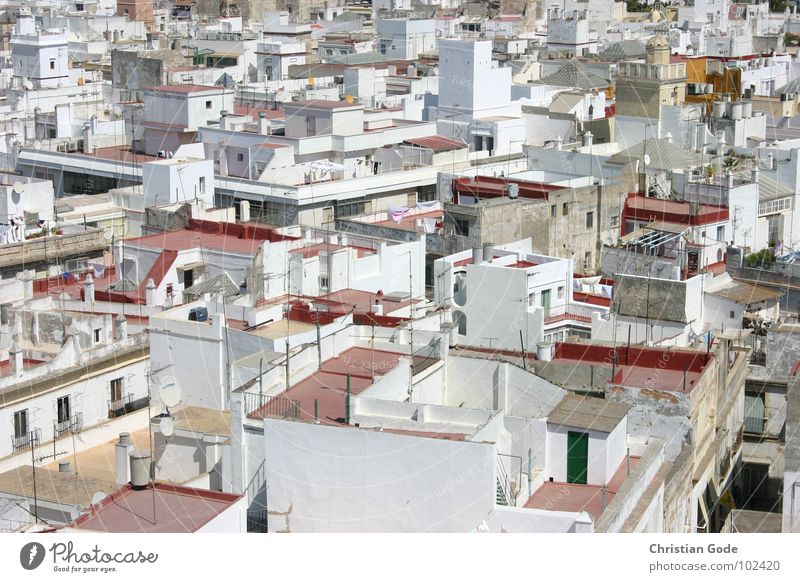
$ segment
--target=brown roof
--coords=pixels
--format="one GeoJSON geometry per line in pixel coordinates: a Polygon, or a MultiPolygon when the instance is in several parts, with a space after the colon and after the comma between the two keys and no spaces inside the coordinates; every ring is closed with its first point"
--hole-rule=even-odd
{"type": "Polygon", "coordinates": [[[609,433],[617,426],[628,413],[630,406],[625,404],[591,396],[581,396],[569,394],[563,398],[550,414],[547,419],[548,424],[572,427],[609,433]]]}
{"type": "Polygon", "coordinates": [[[711,295],[732,301],[741,305],[748,305],[777,299],[782,296],[782,292],[770,288],[754,285],[739,281],[733,281],[730,285],[715,291],[708,291],[711,295]]]}
{"type": "Polygon", "coordinates": [[[464,142],[437,135],[415,138],[405,140],[404,143],[413,145],[424,148],[430,149],[434,151],[448,151],[466,148],[467,146],[464,142]]]}

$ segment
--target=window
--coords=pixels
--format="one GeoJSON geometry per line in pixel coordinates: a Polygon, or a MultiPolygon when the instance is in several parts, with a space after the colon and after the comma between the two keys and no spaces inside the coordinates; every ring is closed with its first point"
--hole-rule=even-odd
{"type": "Polygon", "coordinates": [[[210,110],[211,108],[212,110],[212,102],[211,100],[207,100],[205,103],[205,108],[210,110]]]}
{"type": "Polygon", "coordinates": [[[116,402],[122,400],[123,396],[123,378],[117,378],[110,381],[110,398],[112,402],[116,402]]]}
{"type": "Polygon", "coordinates": [[[744,416],[744,428],[745,432],[759,435],[764,433],[766,417],[765,410],[765,397],[763,393],[745,393],[744,416]]]}
{"type": "Polygon", "coordinates": [[[557,214],[557,206],[555,205],[551,205],[550,212],[550,214],[552,218],[556,218],[557,214]]]}
{"type": "Polygon", "coordinates": [[[204,194],[206,190],[206,181],[205,177],[200,177],[199,180],[199,193],[204,194]]]}
{"type": "Polygon", "coordinates": [[[50,70],[55,70],[55,59],[50,59],[49,64],[50,70]]]}
{"type": "Polygon", "coordinates": [[[352,200],[342,201],[337,201],[334,212],[336,217],[353,216],[363,214],[365,210],[366,201],[365,198],[357,198],[352,200]]]}
{"type": "Polygon", "coordinates": [[[528,296],[528,306],[533,307],[535,304],[535,292],[531,292],[528,296]]]}
{"type": "Polygon", "coordinates": [[[94,329],[94,343],[98,343],[100,342],[101,334],[101,328],[96,328],[98,329],[94,329]]]}
{"type": "Polygon", "coordinates": [[[20,439],[28,436],[29,429],[28,424],[28,413],[27,408],[14,413],[14,434],[15,438],[20,439]]]}
{"type": "Polygon", "coordinates": [[[559,300],[563,300],[564,298],[564,293],[565,289],[564,286],[559,286],[557,289],[557,297],[559,300]]]}
{"type": "Polygon", "coordinates": [[[244,154],[242,153],[237,153],[237,161],[241,161],[240,162],[244,160],[244,154]]]}
{"type": "Polygon", "coordinates": [[[562,215],[566,216],[567,215],[569,210],[568,207],[568,203],[564,202],[562,206],[562,215]]]}
{"type": "Polygon", "coordinates": [[[417,201],[420,202],[435,201],[437,196],[437,188],[435,184],[431,185],[421,186],[417,188],[417,201]]]}
{"type": "Polygon", "coordinates": [[[551,291],[548,289],[542,291],[540,297],[541,307],[546,310],[549,310],[551,303],[550,294],[551,296],[551,291]]]}
{"type": "Polygon", "coordinates": [[[619,216],[617,215],[612,215],[610,218],[610,227],[615,228],[619,226],[619,216]]]}
{"type": "Polygon", "coordinates": [[[71,415],[70,412],[70,397],[67,395],[57,399],[57,423],[64,423],[69,421],[71,415]]]}
{"type": "Polygon", "coordinates": [[[716,232],[716,239],[719,241],[724,241],[725,239],[725,227],[724,225],[722,226],[718,226],[716,232]]]}
{"type": "Polygon", "coordinates": [[[731,310],[730,313],[730,318],[733,319],[735,318],[735,311],[731,310]]]}
{"type": "Polygon", "coordinates": [[[455,234],[461,236],[469,236],[469,221],[464,219],[460,219],[456,218],[454,222],[455,222],[455,234]]]}
{"type": "Polygon", "coordinates": [[[591,251],[586,251],[584,254],[584,262],[583,267],[584,271],[588,271],[592,269],[592,255],[591,251]]]}
{"type": "Polygon", "coordinates": [[[320,275],[319,278],[319,285],[320,291],[328,291],[329,285],[329,279],[327,275],[320,275]]]}
{"type": "Polygon", "coordinates": [[[183,279],[184,289],[188,289],[194,285],[193,269],[187,269],[183,271],[183,279]]]}
{"type": "Polygon", "coordinates": [[[586,221],[585,219],[586,228],[589,229],[593,228],[594,217],[594,213],[589,211],[586,215],[586,221]]]}

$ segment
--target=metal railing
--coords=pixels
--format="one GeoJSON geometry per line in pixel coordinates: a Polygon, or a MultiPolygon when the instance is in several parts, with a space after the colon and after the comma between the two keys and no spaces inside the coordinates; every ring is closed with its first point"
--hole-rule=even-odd
{"type": "Polygon", "coordinates": [[[246,517],[247,529],[247,533],[268,533],[268,513],[267,509],[248,509],[246,517]]]}
{"type": "Polygon", "coordinates": [[[300,418],[300,401],[282,396],[268,396],[256,393],[250,393],[244,392],[244,404],[245,414],[248,418],[261,419],[268,417],[285,418],[300,418]]]}
{"type": "Polygon", "coordinates": [[[19,436],[11,435],[12,443],[12,447],[15,452],[21,450],[40,444],[41,440],[41,429],[35,428],[23,435],[19,436]]]}
{"type": "Polygon", "coordinates": [[[77,433],[81,431],[83,426],[83,422],[82,413],[79,412],[74,414],[63,421],[58,421],[54,422],[54,437],[57,438],[67,433],[77,433]]]}
{"type": "Polygon", "coordinates": [[[139,399],[135,399],[133,394],[127,394],[116,400],[109,400],[108,403],[109,417],[113,418],[127,414],[143,408],[147,406],[149,401],[149,397],[144,397],[139,399]]]}

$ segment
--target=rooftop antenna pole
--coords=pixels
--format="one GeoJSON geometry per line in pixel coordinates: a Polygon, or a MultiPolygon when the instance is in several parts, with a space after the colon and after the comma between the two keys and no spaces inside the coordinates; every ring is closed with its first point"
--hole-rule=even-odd
{"type": "Polygon", "coordinates": [[[32,466],[33,488],[34,505],[33,510],[33,515],[36,524],[39,520],[38,515],[38,501],[36,480],[35,459],[35,431],[32,431],[28,434],[31,441],[31,458],[32,466]]]}

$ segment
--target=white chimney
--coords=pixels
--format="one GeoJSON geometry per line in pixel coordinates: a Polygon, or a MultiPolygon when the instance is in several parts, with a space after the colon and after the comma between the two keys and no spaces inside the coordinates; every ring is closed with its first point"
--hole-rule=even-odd
{"type": "Polygon", "coordinates": [[[243,224],[251,220],[250,207],[250,203],[246,200],[242,200],[240,203],[240,219],[243,224]]]}
{"type": "Polygon", "coordinates": [[[17,379],[23,376],[24,368],[24,362],[23,353],[16,341],[12,341],[9,351],[9,362],[11,371],[17,379]]]}
{"type": "Polygon", "coordinates": [[[86,275],[86,279],[84,281],[84,302],[90,304],[94,303],[95,299],[95,284],[91,273],[86,275]]]}
{"type": "Polygon", "coordinates": [[[130,465],[129,456],[134,447],[131,441],[131,435],[127,432],[119,433],[119,440],[115,445],[115,480],[118,485],[122,485],[127,484],[130,480],[130,465]]]}
{"type": "Polygon", "coordinates": [[[551,361],[552,357],[552,344],[548,342],[538,342],[537,345],[537,359],[540,361],[551,361]]]}
{"type": "Polygon", "coordinates": [[[756,163],[752,169],[751,174],[751,182],[754,183],[759,183],[760,171],[756,163]]]}
{"type": "Polygon", "coordinates": [[[259,133],[266,136],[269,132],[269,121],[266,117],[266,113],[262,111],[258,115],[259,129],[259,133]]]}
{"type": "Polygon", "coordinates": [[[376,299],[374,304],[372,308],[372,312],[376,315],[381,316],[385,313],[384,312],[383,306],[379,299],[376,299]]]}
{"type": "Polygon", "coordinates": [[[130,454],[130,483],[132,488],[136,490],[141,490],[146,488],[150,480],[150,454],[147,450],[133,449],[130,454]]]}
{"type": "Polygon", "coordinates": [[[83,153],[88,154],[92,154],[94,149],[92,141],[93,139],[93,132],[91,123],[88,122],[84,124],[83,131],[83,153]]]}
{"type": "Polygon", "coordinates": [[[127,318],[121,313],[115,318],[115,332],[116,340],[123,342],[128,339],[128,327],[127,318]]]}
{"type": "Polygon", "coordinates": [[[147,281],[145,293],[146,306],[151,307],[156,305],[156,286],[152,278],[147,281]]]}

